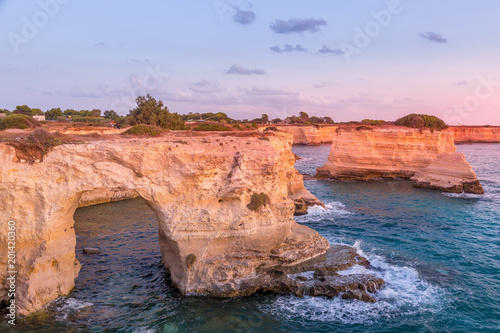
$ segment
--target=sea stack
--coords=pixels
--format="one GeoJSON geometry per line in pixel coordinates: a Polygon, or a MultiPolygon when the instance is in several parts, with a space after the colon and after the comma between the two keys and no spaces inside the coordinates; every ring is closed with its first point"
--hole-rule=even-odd
{"type": "Polygon", "coordinates": [[[324,166],[317,169],[316,177],[343,180],[367,180],[375,178],[384,178],[388,179],[397,178],[411,179],[417,181],[416,186],[456,192],[484,193],[472,168],[463,155],[456,152],[454,141],[454,132],[448,129],[432,131],[428,129],[416,129],[396,126],[376,127],[361,126],[356,128],[340,128],[333,142],[328,159],[324,166]]]}

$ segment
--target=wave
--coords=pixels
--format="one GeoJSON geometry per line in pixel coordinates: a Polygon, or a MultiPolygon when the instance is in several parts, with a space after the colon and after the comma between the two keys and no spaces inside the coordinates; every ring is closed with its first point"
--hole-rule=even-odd
{"type": "Polygon", "coordinates": [[[395,321],[405,316],[415,314],[439,312],[445,305],[445,292],[440,288],[427,283],[414,268],[397,266],[387,263],[383,257],[377,255],[364,253],[360,248],[360,242],[356,242],[354,246],[362,256],[366,257],[371,262],[372,268],[367,268],[357,265],[338,273],[343,275],[352,274],[371,274],[385,280],[386,286],[378,292],[372,295],[377,300],[376,304],[353,300],[344,300],[340,297],[331,298],[317,297],[308,297],[300,298],[289,295],[276,297],[278,298],[266,309],[274,315],[284,317],[288,320],[308,320],[327,322],[335,322],[345,324],[361,324],[368,325],[377,323],[381,321],[395,321]]]}
{"type": "Polygon", "coordinates": [[[54,311],[55,315],[55,319],[58,321],[66,321],[70,315],[74,315],[80,310],[84,308],[89,307],[93,305],[93,303],[83,301],[72,298],[61,297],[47,305],[54,311]]]}
{"type": "Polygon", "coordinates": [[[324,220],[332,220],[338,217],[343,217],[354,213],[347,210],[345,205],[341,202],[333,201],[334,202],[327,203],[324,208],[320,206],[313,206],[309,207],[306,215],[299,216],[294,219],[300,223],[316,223],[321,222],[324,220]]]}

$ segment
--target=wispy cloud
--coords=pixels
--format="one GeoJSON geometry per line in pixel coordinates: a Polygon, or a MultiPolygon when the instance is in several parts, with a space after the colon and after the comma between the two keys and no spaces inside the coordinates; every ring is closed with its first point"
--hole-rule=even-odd
{"type": "Polygon", "coordinates": [[[298,44],[294,46],[290,44],[285,44],[283,48],[282,48],[279,46],[274,46],[270,47],[271,50],[275,52],[281,53],[288,52],[304,52],[308,50],[306,49],[299,44],[298,44]]]}
{"type": "Polygon", "coordinates": [[[210,93],[217,93],[225,91],[225,88],[220,86],[220,82],[216,81],[201,80],[188,85],[190,90],[196,93],[201,93],[205,94],[210,93]]]}
{"type": "Polygon", "coordinates": [[[345,53],[341,50],[337,49],[332,49],[328,47],[325,45],[323,45],[321,49],[316,53],[321,54],[328,54],[341,55],[345,53]]]}
{"type": "Polygon", "coordinates": [[[278,19],[271,23],[270,28],[273,32],[280,34],[287,34],[308,32],[312,33],[320,31],[321,26],[327,26],[327,22],[322,19],[307,18],[305,19],[296,19],[282,20],[278,19]]]}
{"type": "Polygon", "coordinates": [[[468,82],[464,80],[464,81],[457,82],[456,85],[461,86],[462,85],[466,85],[468,82]]]}
{"type": "Polygon", "coordinates": [[[266,74],[265,70],[256,68],[252,69],[245,67],[239,64],[233,64],[230,68],[226,70],[225,74],[231,74],[250,75],[254,74],[258,75],[266,74]]]}
{"type": "Polygon", "coordinates": [[[236,12],[233,17],[233,21],[236,23],[242,24],[243,25],[247,25],[252,24],[255,20],[256,19],[256,15],[253,11],[249,10],[241,10],[238,8],[236,8],[236,12]]]}
{"type": "Polygon", "coordinates": [[[441,34],[429,31],[428,32],[424,32],[419,34],[419,36],[433,42],[442,43],[446,43],[449,41],[445,38],[443,38],[441,34]]]}

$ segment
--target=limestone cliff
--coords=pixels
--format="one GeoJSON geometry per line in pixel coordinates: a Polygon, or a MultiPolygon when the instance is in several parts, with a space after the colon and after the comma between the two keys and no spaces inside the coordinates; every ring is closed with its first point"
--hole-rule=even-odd
{"type": "MultiPolygon", "coordinates": [[[[14,147],[0,143],[0,218],[4,227],[6,221],[16,221],[16,268],[18,272],[16,301],[19,315],[32,312],[59,296],[69,292],[79,271],[79,264],[75,258],[75,236],[73,215],[81,198],[89,194],[95,198],[96,193],[135,192],[145,200],[158,216],[160,243],[163,263],[170,272],[172,281],[183,294],[195,293],[222,296],[244,295],[269,285],[269,277],[264,285],[258,273],[280,265],[292,265],[324,254],[329,246],[328,242],[315,231],[293,221],[294,202],[289,198],[309,200],[316,199],[303,187],[301,175],[294,169],[295,158],[291,151],[291,136],[284,133],[272,133],[261,136],[237,137],[228,135],[186,136],[171,134],[157,138],[108,140],[56,146],[39,162],[32,165],[20,161],[14,147]]],[[[0,300],[7,300],[7,233],[3,230],[0,234],[0,300]]]]}
{"type": "MultiPolygon", "coordinates": [[[[317,169],[316,178],[331,178],[343,180],[366,180],[374,178],[412,178],[417,171],[427,168],[439,156],[455,156],[454,133],[450,130],[435,131],[421,130],[401,127],[387,126],[359,130],[352,128],[345,128],[339,129],[338,134],[332,145],[328,159],[324,166],[317,169]],[[442,155],[447,153],[452,155],[442,155]]],[[[448,164],[449,172],[446,174],[445,161],[440,159],[441,163],[428,170],[428,172],[440,168],[440,174],[447,175],[445,187],[433,186],[444,190],[469,191],[473,188],[463,184],[478,181],[474,174],[468,173],[464,170],[458,171],[448,164]]],[[[463,159],[460,168],[468,168],[472,171],[470,165],[463,159]]]]}
{"type": "Polygon", "coordinates": [[[417,182],[414,186],[459,193],[464,192],[480,194],[485,193],[478,180],[476,175],[472,168],[466,160],[463,153],[444,153],[439,155],[433,160],[429,166],[421,170],[416,171],[415,175],[411,179],[417,182]]]}
{"type": "Polygon", "coordinates": [[[432,133],[428,130],[421,130],[399,127],[377,127],[370,130],[357,130],[353,128],[345,128],[339,129],[337,137],[333,143],[326,164],[317,170],[317,177],[351,180],[364,180],[381,177],[393,177],[411,178],[417,170],[427,167],[437,155],[446,152],[454,153],[456,149],[453,142],[453,132],[445,130],[432,133]]]}
{"type": "Polygon", "coordinates": [[[301,126],[290,125],[286,126],[277,126],[278,130],[293,134],[293,144],[304,145],[316,145],[328,143],[332,143],[336,135],[336,131],[339,126],[322,125],[318,126],[301,126]]]}
{"type": "Polygon", "coordinates": [[[455,143],[500,143],[500,127],[496,126],[454,126],[450,129],[454,132],[455,139],[455,143]]]}

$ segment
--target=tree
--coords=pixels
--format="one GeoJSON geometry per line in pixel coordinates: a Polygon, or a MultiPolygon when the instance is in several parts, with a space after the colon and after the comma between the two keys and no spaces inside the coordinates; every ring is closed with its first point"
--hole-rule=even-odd
{"type": "Polygon", "coordinates": [[[66,109],[64,112],[64,114],[65,116],[80,115],[80,112],[77,111],[73,109],[66,109]]]}
{"type": "Polygon", "coordinates": [[[129,114],[131,125],[145,124],[176,130],[181,130],[186,128],[182,119],[177,113],[170,113],[168,109],[161,100],[159,101],[149,95],[145,96],[140,96],[136,98],[137,107],[135,109],[131,110],[129,114]]]}
{"type": "Polygon", "coordinates": [[[307,121],[309,119],[309,115],[305,112],[299,112],[299,117],[305,121],[307,121]]]}
{"type": "Polygon", "coordinates": [[[28,116],[32,116],[32,112],[31,108],[30,108],[26,105],[18,105],[14,111],[13,112],[13,113],[18,114],[22,114],[28,116]]]}
{"type": "Polygon", "coordinates": [[[45,112],[46,119],[51,120],[56,120],[59,116],[63,116],[63,113],[61,109],[59,108],[53,108],[45,112]]]}
{"type": "Polygon", "coordinates": [[[114,119],[120,116],[113,110],[107,110],[105,111],[104,112],[104,118],[107,119],[114,119]]]}
{"type": "Polygon", "coordinates": [[[7,109],[0,109],[0,113],[3,113],[9,115],[12,113],[7,109]]]}
{"type": "Polygon", "coordinates": [[[266,114],[262,114],[262,115],[261,119],[263,124],[266,123],[270,122],[269,121],[269,116],[266,114]]]}
{"type": "Polygon", "coordinates": [[[277,124],[277,123],[281,123],[283,121],[279,118],[276,118],[272,120],[272,123],[277,124]]]}
{"type": "Polygon", "coordinates": [[[101,110],[99,109],[93,109],[91,112],[91,116],[94,117],[101,117],[101,110]]]}
{"type": "Polygon", "coordinates": [[[41,115],[45,114],[40,110],[42,109],[37,108],[33,108],[31,109],[32,113],[31,114],[32,116],[37,115],[41,115]]]}
{"type": "Polygon", "coordinates": [[[334,122],[332,118],[327,116],[325,117],[323,117],[324,122],[327,124],[334,124],[334,122]]]}

